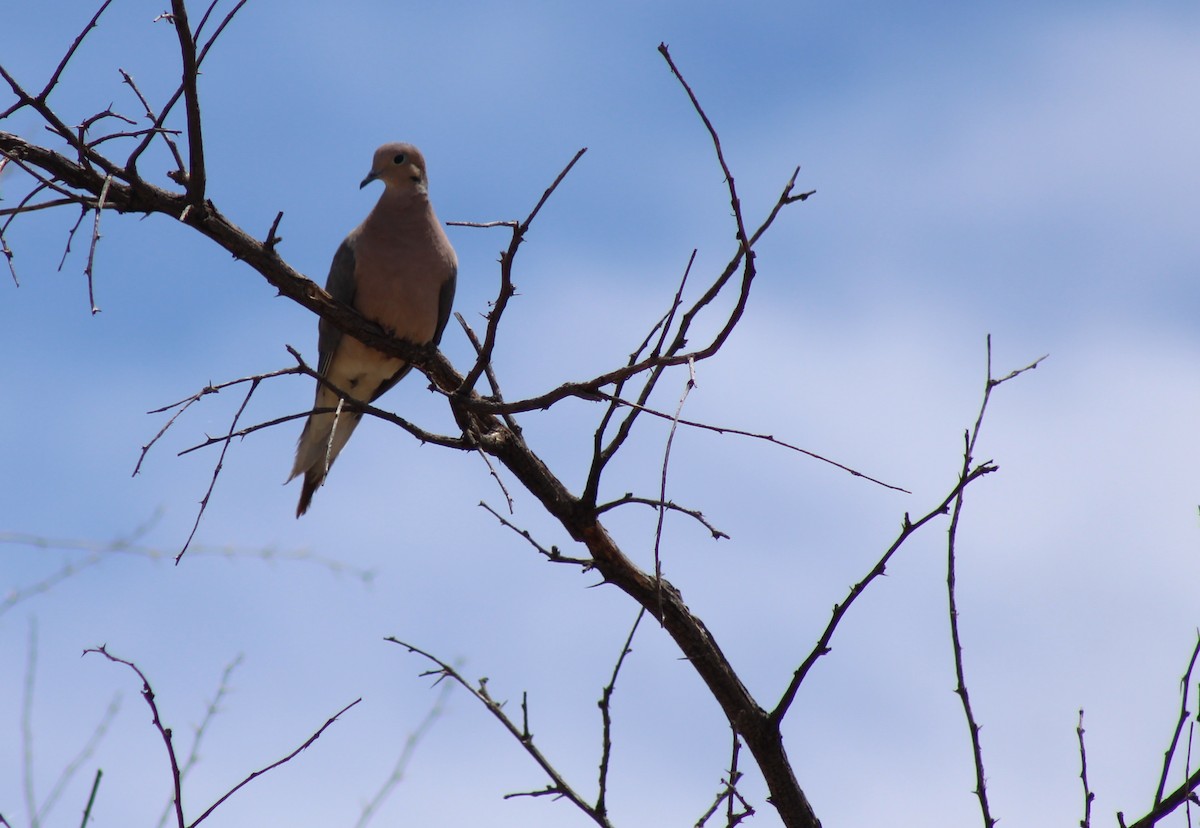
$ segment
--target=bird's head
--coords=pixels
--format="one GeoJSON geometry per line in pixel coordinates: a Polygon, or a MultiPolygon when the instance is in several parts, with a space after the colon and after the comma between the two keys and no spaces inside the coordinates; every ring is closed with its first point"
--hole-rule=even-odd
{"type": "Polygon", "coordinates": [[[370,171],[360,184],[360,189],[375,180],[383,180],[386,189],[401,192],[413,190],[427,194],[427,178],[424,158],[415,146],[405,143],[388,143],[376,150],[370,171]]]}

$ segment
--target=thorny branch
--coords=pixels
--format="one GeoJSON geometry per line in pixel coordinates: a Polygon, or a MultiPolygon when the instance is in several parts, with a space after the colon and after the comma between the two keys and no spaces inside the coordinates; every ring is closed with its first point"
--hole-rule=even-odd
{"type": "MultiPolygon", "coordinates": [[[[956,549],[957,531],[964,502],[964,488],[960,487],[955,497],[948,533],[947,556],[947,589],[949,622],[957,685],[955,691],[960,699],[967,722],[976,780],[976,792],[985,828],[993,828],[997,820],[992,816],[987,793],[986,778],[979,735],[980,729],[973,711],[965,678],[956,594],[956,549]]],[[[982,402],[973,429],[964,434],[964,451],[959,480],[966,480],[971,473],[974,452],[985,413],[993,389],[1025,372],[1035,370],[1047,357],[1043,356],[1023,368],[1016,369],[1000,379],[993,378],[991,338],[989,333],[986,340],[986,352],[987,374],[982,402]]]]}
{"type": "Polygon", "coordinates": [[[451,665],[426,651],[389,635],[385,640],[397,644],[437,665],[437,669],[422,674],[436,676],[438,682],[449,679],[461,686],[485,706],[488,710],[521,745],[526,752],[539,766],[551,781],[547,788],[525,794],[510,794],[509,797],[518,795],[535,796],[549,795],[566,798],[602,828],[613,828],[602,808],[590,804],[578,794],[534,743],[528,724],[528,706],[523,703],[523,722],[519,725],[503,710],[504,704],[492,698],[487,689],[487,678],[480,679],[477,686],[470,683],[451,665]]]}

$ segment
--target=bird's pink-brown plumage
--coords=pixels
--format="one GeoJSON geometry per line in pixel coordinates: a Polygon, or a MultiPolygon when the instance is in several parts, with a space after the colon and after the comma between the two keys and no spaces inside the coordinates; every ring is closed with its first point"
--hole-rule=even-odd
{"type": "MultiPolygon", "coordinates": [[[[415,344],[438,343],[452,305],[457,269],[456,257],[429,200],[425,161],[419,150],[407,143],[386,144],[376,151],[370,172],[361,185],[382,179],[385,190],[366,219],[346,237],[334,257],[326,287],[334,298],[347,303],[394,335],[415,344]]],[[[407,362],[387,356],[342,333],[323,320],[319,324],[318,373],[355,400],[372,403],[408,372],[407,362]]],[[[344,405],[340,413],[312,413],[300,437],[290,480],[303,474],[303,484],[296,515],[304,515],[314,494],[362,416],[344,405]]],[[[337,408],[340,396],[323,384],[318,384],[314,409],[337,408]]]]}

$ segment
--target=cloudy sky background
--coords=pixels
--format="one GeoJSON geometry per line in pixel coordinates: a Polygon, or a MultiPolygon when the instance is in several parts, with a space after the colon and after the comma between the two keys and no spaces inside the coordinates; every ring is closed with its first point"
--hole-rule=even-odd
{"type": "MultiPolygon", "coordinates": [[[[667,305],[693,246],[695,291],[734,251],[727,195],[705,131],[654,47],[664,40],[718,127],[751,224],[766,213],[796,164],[813,199],[788,208],[759,248],[760,275],[746,319],[719,358],[699,367],[685,417],[776,435],[913,491],[893,493],[773,445],[688,430],[676,435],[668,493],[733,536],[716,544],[686,517],[667,519],[665,569],[765,706],[773,703],[845,594],[894,538],[905,512],[922,516],[951,489],[981,396],[989,332],[997,375],[1049,354],[1042,367],[995,391],[977,453],[1001,469],[971,488],[959,536],[962,633],[995,814],[1010,824],[1070,824],[1082,817],[1075,716],[1084,707],[1097,821],[1148,808],[1178,709],[1178,684],[1200,622],[1200,437],[1200,245],[1196,209],[1200,186],[1200,11],[1186,2],[1041,4],[715,3],[502,4],[285,3],[254,0],[208,56],[202,82],[211,197],[228,217],[261,238],[280,209],[283,257],[322,282],[333,250],[378,196],[356,188],[378,143],[404,138],[423,147],[442,220],[521,218],[580,146],[589,150],[538,219],[522,252],[496,370],[513,399],[620,364],[667,305]]],[[[421,660],[382,640],[394,634],[459,664],[515,710],[525,690],[537,742],[577,787],[592,796],[600,739],[596,701],[635,614],[629,600],[570,568],[551,566],[476,504],[505,501],[480,459],[419,445],[398,430],[370,421],[361,427],[304,520],[292,518],[297,487],[283,487],[299,425],[268,430],[232,447],[195,544],[180,566],[119,553],[0,613],[0,814],[25,825],[21,709],[33,628],[37,677],[29,725],[39,801],[120,694],[121,710],[44,825],[77,824],[96,767],[103,768],[95,825],[153,824],[170,793],[165,756],[131,671],[80,651],[102,644],[143,668],[184,754],[228,663],[242,656],[184,791],[191,819],[249,773],[289,753],[347,702],[364,699],[301,757],[251,784],[210,817],[211,825],[353,824],[436,697],[421,660]]],[[[287,343],[315,358],[315,321],[213,245],[160,217],[104,216],[96,263],[97,317],[87,312],[85,226],[61,272],[55,272],[74,213],[49,211],[19,219],[7,233],[22,285],[0,278],[0,444],[5,473],[0,532],[107,544],[149,524],[138,543],[172,554],[188,535],[217,453],[174,454],[227,426],[242,397],[230,391],[192,407],[130,478],[141,448],[166,421],[144,413],[220,381],[288,366],[287,343]]],[[[968,825],[978,817],[965,723],[956,698],[945,608],[945,520],[915,537],[852,611],[802,690],[785,727],[798,778],[825,824],[968,825]]],[[[730,750],[720,712],[660,629],[643,626],[617,685],[610,806],[617,825],[693,824],[714,796],[730,750]]],[[[589,825],[568,803],[500,797],[546,785],[538,769],[475,701],[456,692],[373,825],[589,825]]],[[[140,114],[116,68],[126,68],[157,107],[178,82],[176,40],[152,3],[117,3],[90,36],[51,102],[69,124],[105,107],[140,114]]],[[[0,42],[5,68],[38,89],[91,10],[78,2],[6,9],[0,42]]],[[[577,491],[598,410],[576,403],[522,420],[532,446],[577,491]]],[[[495,288],[505,230],[450,229],[461,262],[457,308],[477,327],[495,288]]],[[[654,494],[667,429],[645,421],[605,492],[654,494]]],[[[2,544],[4,594],[32,587],[87,553],[2,544]]],[[[260,389],[247,423],[305,409],[312,382],[289,377],[260,389]]],[[[411,379],[384,399],[401,414],[438,431],[453,425],[421,381],[411,379]]],[[[655,514],[630,507],[610,524],[629,554],[649,564],[655,514]]],[[[519,522],[547,545],[569,543],[506,478],[519,522]]],[[[756,825],[779,824],[745,755],[756,825]]],[[[22,111],[0,127],[45,141],[35,116],[22,111]]],[[[471,347],[452,323],[442,348],[461,367],[471,347]]],[[[16,172],[0,181],[4,207],[14,206],[25,184],[16,172]]],[[[687,376],[666,381],[657,404],[672,408],[687,376]]]]}

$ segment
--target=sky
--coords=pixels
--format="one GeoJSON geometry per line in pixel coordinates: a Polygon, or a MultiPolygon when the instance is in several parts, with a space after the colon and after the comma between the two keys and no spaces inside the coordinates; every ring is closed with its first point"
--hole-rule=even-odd
{"type": "MultiPolygon", "coordinates": [[[[1200,110],[1200,10],[1188,3],[396,3],[250,1],[207,56],[201,83],[210,196],[227,217],[261,238],[282,210],[280,255],[319,282],[336,246],[378,197],[358,187],[377,144],[408,139],[425,151],[437,213],[446,222],[523,218],[578,149],[589,149],[537,218],[522,250],[494,366],[509,398],[527,396],[620,365],[668,305],[694,248],[693,296],[735,250],[728,195],[705,130],[656,49],[664,41],[719,131],[748,222],[760,222],[797,165],[809,200],[786,208],[757,249],[759,273],[745,318],[719,356],[698,366],[684,417],[774,436],[911,491],[896,493],[767,442],[682,428],[672,443],[667,492],[731,536],[718,542],[685,516],[666,519],[663,566],[764,706],[773,704],[843,598],[895,538],[905,514],[923,516],[953,488],[987,375],[987,336],[996,377],[1049,355],[1036,369],[994,390],[975,454],[1000,468],[970,488],[958,533],[959,622],[994,814],[1009,824],[1074,824],[1083,816],[1076,725],[1082,707],[1096,824],[1142,815],[1153,799],[1200,618],[1200,324],[1200,110]]],[[[394,635],[455,664],[518,715],[524,693],[536,742],[584,796],[594,796],[600,745],[599,696],[637,612],[627,597],[572,568],[549,564],[478,504],[505,509],[505,496],[480,458],[424,445],[379,421],[362,424],[303,520],[293,518],[297,486],[285,486],[299,424],[265,430],[231,446],[190,552],[173,566],[212,478],[217,452],[176,453],[226,429],[243,396],[231,389],[191,407],[131,472],[169,415],[147,413],[215,383],[289,366],[288,344],[315,359],[316,320],[202,238],[162,217],[103,215],[95,260],[96,316],[87,305],[87,220],[59,269],[74,210],[22,216],[5,232],[21,284],[0,271],[0,460],[0,812],[13,826],[32,825],[26,802],[55,796],[41,825],[76,825],[99,767],[93,825],[153,824],[170,798],[169,764],[132,670],[81,651],[102,645],[143,670],[183,755],[232,667],[183,789],[190,819],[251,773],[289,754],[342,707],[361,697],[314,745],[229,798],[207,823],[355,825],[439,697],[422,659],[385,640],[394,635]],[[54,792],[116,698],[118,706],[96,746],[54,792]]],[[[798,780],[826,826],[891,822],[956,827],[979,820],[966,724],[957,700],[946,610],[946,518],[914,536],[853,608],[800,692],[783,728],[798,780]]],[[[616,684],[609,805],[615,825],[694,824],[718,792],[731,747],[721,713],[661,628],[642,624],[616,684]]],[[[461,689],[451,693],[371,825],[591,825],[565,801],[504,794],[542,789],[548,780],[484,708],[461,689]]],[[[107,107],[139,116],[121,67],[157,107],[179,79],[175,39],[157,4],[117,2],[82,47],[50,101],[68,124],[107,107]]],[[[81,3],[8,8],[0,37],[4,66],[29,88],[39,88],[92,11],[81,3]]],[[[520,419],[530,444],[574,491],[581,487],[598,408],[576,401],[520,419]]],[[[461,262],[456,308],[478,330],[496,292],[504,229],[448,228],[461,262]]],[[[644,420],[601,496],[657,492],[668,427],[644,420]]],[[[245,412],[246,423],[305,410],[312,381],[292,376],[262,385],[245,412]]],[[[452,432],[453,420],[415,375],[381,401],[430,430],[452,432]]],[[[607,523],[631,558],[652,566],[655,512],[630,506],[607,523]]],[[[503,472],[515,524],[569,552],[571,542],[503,472]]],[[[741,755],[755,826],[779,825],[747,754],[741,755]]],[[[460,369],[471,361],[470,343],[452,322],[441,348],[460,369]]],[[[55,144],[27,111],[0,128],[55,144]]],[[[13,171],[0,178],[0,208],[14,206],[27,184],[13,171]]],[[[673,410],[688,378],[667,376],[654,403],[673,410]]],[[[142,170],[166,183],[161,151],[142,170]]]]}

